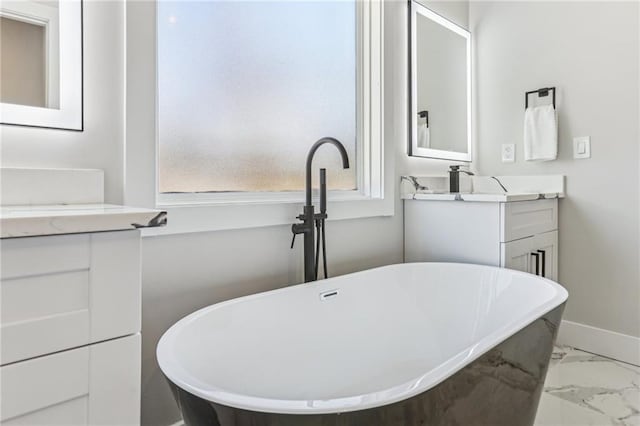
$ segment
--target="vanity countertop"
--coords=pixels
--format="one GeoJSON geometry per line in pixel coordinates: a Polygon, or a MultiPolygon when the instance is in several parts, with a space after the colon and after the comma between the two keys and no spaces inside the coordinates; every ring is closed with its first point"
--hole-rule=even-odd
{"type": "Polygon", "coordinates": [[[166,212],[159,210],[121,206],[108,204],[57,204],[55,205],[23,205],[1,206],[0,211],[0,238],[10,238],[36,236],[77,233],[112,231],[162,226],[166,224],[166,212]]]}
{"type": "Polygon", "coordinates": [[[449,181],[447,175],[432,175],[430,176],[414,176],[402,178],[401,198],[405,200],[448,201],[489,202],[496,202],[500,203],[560,198],[565,198],[565,190],[564,175],[512,176],[461,176],[460,186],[461,192],[452,194],[448,190],[449,181]],[[421,186],[416,192],[415,185],[410,185],[411,179],[421,186]]]}
{"type": "Polygon", "coordinates": [[[418,193],[412,194],[404,194],[401,198],[409,200],[453,201],[482,202],[506,202],[527,201],[541,199],[563,198],[564,195],[560,193],[456,193],[418,193]]]}

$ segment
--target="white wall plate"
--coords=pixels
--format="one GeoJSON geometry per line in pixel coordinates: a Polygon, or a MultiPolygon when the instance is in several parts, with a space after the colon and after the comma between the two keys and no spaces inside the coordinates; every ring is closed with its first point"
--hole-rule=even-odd
{"type": "Polygon", "coordinates": [[[573,140],[573,155],[574,159],[585,159],[591,157],[590,142],[590,136],[584,136],[582,137],[575,137],[573,140]]]}

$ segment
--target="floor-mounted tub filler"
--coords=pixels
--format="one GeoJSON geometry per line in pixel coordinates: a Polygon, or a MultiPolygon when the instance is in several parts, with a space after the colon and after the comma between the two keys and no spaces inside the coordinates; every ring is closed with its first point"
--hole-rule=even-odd
{"type": "Polygon", "coordinates": [[[532,425],[567,295],[566,290],[550,280],[524,273],[487,266],[438,263],[413,263],[393,265],[235,299],[204,308],[180,320],[165,333],[157,346],[158,361],[171,386],[187,425],[316,426],[517,425],[532,425]]]}

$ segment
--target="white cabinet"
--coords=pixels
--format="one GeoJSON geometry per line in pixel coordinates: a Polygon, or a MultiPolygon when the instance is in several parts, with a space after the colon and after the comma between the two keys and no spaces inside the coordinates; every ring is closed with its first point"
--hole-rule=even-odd
{"type": "Polygon", "coordinates": [[[1,421],[3,425],[24,424],[91,424],[132,425],[139,424],[141,302],[140,257],[140,231],[122,231],[6,239],[0,241],[2,253],[0,268],[0,348],[1,421]]]}
{"type": "Polygon", "coordinates": [[[125,337],[14,363],[0,367],[0,385],[2,389],[2,406],[0,421],[4,426],[21,425],[118,425],[122,426],[139,424],[140,370],[140,333],[125,337]]]}
{"type": "Polygon", "coordinates": [[[500,266],[507,268],[531,273],[552,279],[557,282],[557,262],[558,230],[544,233],[501,244],[501,253],[500,266]]]}
{"type": "Polygon", "coordinates": [[[501,243],[501,257],[500,266],[507,268],[526,272],[530,272],[531,268],[531,252],[533,249],[534,236],[506,243],[501,243]]]}
{"type": "Polygon", "coordinates": [[[136,333],[140,330],[140,231],[121,231],[100,233],[5,239],[0,242],[2,253],[0,265],[1,328],[2,334],[1,363],[5,364],[95,342],[136,333]]]}
{"type": "Polygon", "coordinates": [[[442,201],[405,200],[404,208],[405,216],[405,261],[410,262],[428,261],[443,262],[459,262],[483,264],[503,267],[537,274],[557,281],[558,274],[558,199],[498,203],[494,202],[442,201]]]}

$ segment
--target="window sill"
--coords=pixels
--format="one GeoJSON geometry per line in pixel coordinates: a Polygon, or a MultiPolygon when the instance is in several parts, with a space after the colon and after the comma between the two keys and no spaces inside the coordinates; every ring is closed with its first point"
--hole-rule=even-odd
{"type": "MultiPolygon", "coordinates": [[[[293,224],[297,221],[296,216],[302,212],[303,203],[298,200],[240,202],[228,203],[193,203],[162,205],[156,206],[168,212],[168,223],[166,227],[146,228],[141,232],[143,237],[190,233],[252,228],[293,224]]],[[[354,198],[339,200],[329,201],[327,208],[329,221],[394,215],[394,203],[392,197],[387,197],[383,199],[376,199],[352,196],[354,198]]]]}

